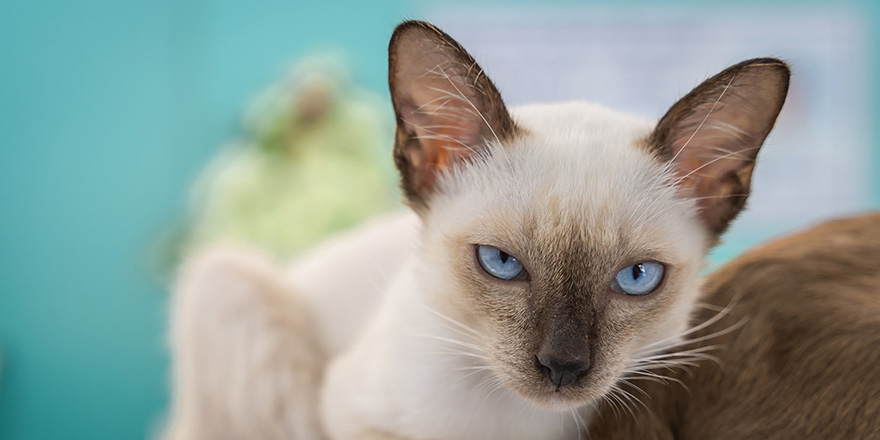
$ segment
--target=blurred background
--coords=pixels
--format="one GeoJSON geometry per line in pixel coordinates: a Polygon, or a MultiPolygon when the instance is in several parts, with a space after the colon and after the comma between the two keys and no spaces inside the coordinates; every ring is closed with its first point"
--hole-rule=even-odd
{"type": "Polygon", "coordinates": [[[389,159],[392,119],[386,84],[386,41],[399,20],[417,18],[435,22],[467,47],[498,85],[509,104],[583,98],[655,119],[700,81],[731,64],[760,55],[786,59],[795,71],[791,92],[776,129],[762,151],[749,210],[711,257],[715,265],[766,237],[825,219],[880,206],[879,70],[880,4],[874,1],[594,1],[436,2],[389,0],[327,2],[190,0],[77,1],[1,0],[0,5],[0,439],[137,439],[156,435],[170,396],[165,307],[175,264],[188,245],[231,233],[268,247],[278,255],[293,255],[324,235],[395,206],[394,176],[389,159]],[[300,236],[288,234],[287,224],[302,225],[300,236]],[[263,188],[287,188],[270,197],[263,188]]]}

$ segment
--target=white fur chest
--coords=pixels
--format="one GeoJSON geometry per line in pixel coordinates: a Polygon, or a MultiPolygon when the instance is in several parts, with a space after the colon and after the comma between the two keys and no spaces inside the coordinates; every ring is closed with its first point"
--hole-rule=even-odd
{"type": "Polygon", "coordinates": [[[322,396],[323,423],[333,439],[374,438],[445,439],[556,439],[577,438],[589,417],[589,410],[558,412],[536,408],[502,385],[487,366],[467,328],[428,306],[420,294],[424,289],[407,269],[393,284],[391,291],[372,322],[352,349],[335,360],[329,368],[322,396]],[[394,427],[393,435],[377,427],[394,427]]]}

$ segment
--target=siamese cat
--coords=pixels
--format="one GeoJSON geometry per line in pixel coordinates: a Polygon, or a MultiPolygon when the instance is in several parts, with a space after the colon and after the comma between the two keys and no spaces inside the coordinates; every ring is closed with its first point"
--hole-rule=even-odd
{"type": "Polygon", "coordinates": [[[183,270],[172,306],[175,387],[170,438],[312,439],[582,439],[597,404],[620,398],[622,381],[655,378],[649,362],[674,361],[676,351],[693,329],[705,256],[745,204],[758,150],[773,126],[787,94],[789,70],[783,61],[767,58],[742,61],[707,80],[678,101],[658,123],[578,101],[507,109],[496,87],[470,55],[448,35],[426,22],[408,21],[394,30],[389,49],[389,80],[397,124],[394,158],[410,211],[374,223],[328,243],[285,270],[247,250],[217,247],[194,257],[183,270]]]}
{"type": "Polygon", "coordinates": [[[657,371],[656,382],[622,384],[622,389],[633,397],[613,400],[593,420],[589,438],[606,440],[637,439],[677,440],[696,439],[732,440],[737,439],[798,439],[847,440],[880,438],[880,254],[880,212],[831,222],[769,243],[748,252],[710,275],[703,289],[706,306],[698,309],[693,322],[706,323],[686,337],[693,342],[679,350],[680,368],[657,371]]]}

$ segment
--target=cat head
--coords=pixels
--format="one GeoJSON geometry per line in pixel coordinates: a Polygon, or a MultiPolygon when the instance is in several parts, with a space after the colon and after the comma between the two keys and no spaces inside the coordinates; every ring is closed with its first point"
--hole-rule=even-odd
{"type": "Polygon", "coordinates": [[[675,345],[683,335],[699,292],[705,255],[744,206],[758,150],[774,124],[788,90],[789,69],[777,59],[755,59],[736,64],[702,83],[678,102],[656,123],[583,103],[527,106],[509,112],[495,86],[471,56],[447,34],[425,22],[405,22],[394,31],[389,50],[389,79],[397,123],[394,157],[408,203],[422,218],[424,225],[418,269],[432,307],[468,328],[459,335],[495,380],[535,406],[563,409],[595,402],[650,355],[675,345]]]}

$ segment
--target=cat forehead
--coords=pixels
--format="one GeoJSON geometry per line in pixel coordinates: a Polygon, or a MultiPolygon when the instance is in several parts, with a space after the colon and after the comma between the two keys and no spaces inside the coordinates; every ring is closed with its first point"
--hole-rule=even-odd
{"type": "Polygon", "coordinates": [[[636,137],[646,137],[657,122],[629,114],[609,109],[597,104],[580,101],[558,103],[526,105],[512,108],[510,113],[519,126],[537,135],[548,139],[577,136],[578,143],[588,143],[592,141],[610,143],[617,141],[629,141],[636,137]]]}
{"type": "Polygon", "coordinates": [[[462,228],[484,235],[486,240],[494,238],[529,241],[536,247],[558,247],[561,242],[586,244],[591,247],[631,245],[635,248],[656,247],[658,242],[655,238],[657,231],[676,231],[693,219],[693,206],[686,200],[677,199],[664,170],[664,164],[650,153],[645,143],[654,126],[654,122],[586,103],[565,103],[548,105],[532,105],[512,109],[512,115],[524,133],[498,146],[492,146],[488,157],[446,176],[438,203],[455,205],[434,211],[453,215],[448,221],[469,223],[462,228]]]}

